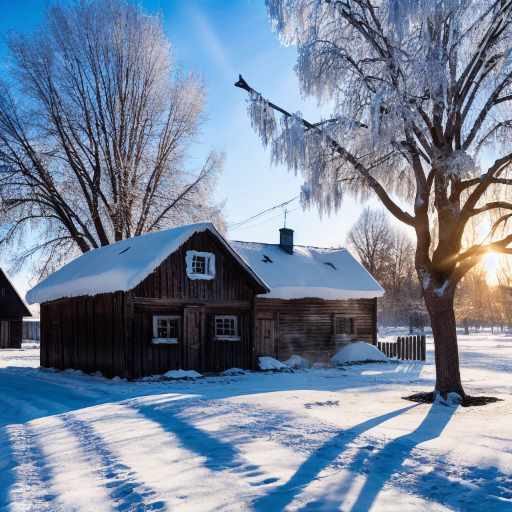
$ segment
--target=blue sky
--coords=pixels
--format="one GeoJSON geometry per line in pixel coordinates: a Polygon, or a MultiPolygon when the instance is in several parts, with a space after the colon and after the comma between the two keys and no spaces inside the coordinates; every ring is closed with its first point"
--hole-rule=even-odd
{"type": "MultiPolygon", "coordinates": [[[[204,80],[208,93],[205,124],[192,156],[191,164],[199,166],[203,158],[210,149],[222,150],[226,155],[225,169],[220,179],[217,194],[219,200],[226,200],[225,214],[229,225],[245,219],[264,209],[296,196],[300,192],[301,179],[288,172],[284,167],[272,166],[268,154],[251,128],[246,112],[245,93],[233,86],[240,72],[256,90],[292,111],[300,110],[306,117],[315,120],[321,117],[321,110],[314,100],[303,101],[298,92],[298,83],[293,70],[296,55],[294,47],[283,47],[269,25],[263,0],[137,0],[149,12],[161,12],[165,29],[171,41],[176,61],[183,69],[196,73],[204,80]]],[[[335,216],[320,218],[315,210],[303,212],[297,200],[289,206],[288,226],[294,229],[296,243],[323,246],[343,245],[348,230],[363,207],[348,196],[341,210],[335,216]]],[[[0,0],[0,31],[4,36],[9,30],[32,31],[42,20],[45,7],[49,2],[45,0],[26,0],[19,2],[0,0]]],[[[231,239],[277,242],[278,228],[283,226],[283,212],[278,210],[228,234],[231,239]]],[[[26,289],[26,276],[21,274],[13,278],[22,291],[26,289]]],[[[3,38],[0,42],[0,57],[5,56],[5,43],[3,38]]]]}

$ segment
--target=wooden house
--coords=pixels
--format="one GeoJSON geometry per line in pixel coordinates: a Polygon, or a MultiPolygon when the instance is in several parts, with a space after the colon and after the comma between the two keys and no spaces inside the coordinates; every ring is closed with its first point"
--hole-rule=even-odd
{"type": "Polygon", "coordinates": [[[71,262],[39,284],[27,294],[28,303],[41,303],[41,366],[80,369],[87,372],[101,371],[104,375],[135,378],[181,368],[203,371],[218,371],[233,367],[254,368],[257,355],[270,355],[282,359],[296,353],[318,360],[333,354],[339,345],[355,339],[376,342],[376,297],[383,294],[382,288],[347,251],[293,246],[293,232],[283,228],[279,245],[226,241],[211,224],[196,224],[140,236],[89,252],[71,262]]]}
{"type": "Polygon", "coordinates": [[[21,348],[22,340],[22,323],[23,317],[28,317],[32,315],[12,284],[4,272],[0,268],[0,349],[7,348],[21,348]]]}
{"type": "Polygon", "coordinates": [[[269,291],[264,283],[211,224],[196,224],[140,236],[91,251],[68,264],[27,293],[28,303],[41,302],[41,365],[45,367],[81,369],[86,372],[101,371],[104,375],[132,378],[162,373],[174,369],[193,369],[203,371],[218,371],[233,367],[251,368],[254,363],[255,300],[257,295],[269,291]]]}
{"type": "Polygon", "coordinates": [[[291,229],[281,228],[279,244],[266,244],[232,241],[231,245],[266,283],[270,289],[269,293],[258,296],[256,303],[256,331],[255,350],[257,355],[270,355],[284,361],[294,354],[302,355],[313,362],[326,362],[342,345],[358,340],[376,344],[377,336],[377,298],[383,295],[384,291],[380,285],[346,249],[340,248],[332,249],[294,245],[293,238],[294,233],[291,229]]]}

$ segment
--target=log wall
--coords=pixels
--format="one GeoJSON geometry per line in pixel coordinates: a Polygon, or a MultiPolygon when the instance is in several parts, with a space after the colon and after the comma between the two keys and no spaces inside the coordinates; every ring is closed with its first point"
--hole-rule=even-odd
{"type": "Polygon", "coordinates": [[[146,298],[169,299],[180,301],[189,301],[201,303],[207,303],[211,302],[224,303],[235,301],[251,301],[254,295],[256,285],[252,282],[247,272],[233,257],[215,237],[208,232],[194,234],[179,250],[172,254],[151,274],[142,281],[132,292],[134,298],[146,298]],[[188,250],[215,253],[216,278],[209,280],[190,280],[186,273],[186,264],[185,257],[188,250]]]}
{"type": "Polygon", "coordinates": [[[82,297],[63,299],[41,305],[41,366],[61,369],[74,368],[90,373],[98,371],[108,377],[130,377],[130,369],[128,365],[125,331],[125,314],[126,302],[124,292],[109,294],[102,294],[91,297],[82,297]]]}
{"type": "MultiPolygon", "coordinates": [[[[1,319],[0,317],[0,322],[7,322],[7,339],[5,339],[1,332],[0,334],[0,349],[11,348],[21,348],[22,342],[22,318],[1,319]]],[[[0,325],[0,329],[2,328],[0,325]]]]}
{"type": "Polygon", "coordinates": [[[316,299],[286,300],[257,298],[257,352],[263,353],[262,345],[267,353],[273,345],[275,354],[268,354],[283,360],[294,354],[300,354],[314,361],[325,360],[333,355],[341,344],[356,340],[360,340],[376,344],[376,299],[360,299],[327,301],[316,299]],[[335,335],[335,320],[338,315],[352,318],[354,323],[354,334],[342,338],[335,335]],[[270,331],[274,337],[273,341],[269,336],[270,331]]]}

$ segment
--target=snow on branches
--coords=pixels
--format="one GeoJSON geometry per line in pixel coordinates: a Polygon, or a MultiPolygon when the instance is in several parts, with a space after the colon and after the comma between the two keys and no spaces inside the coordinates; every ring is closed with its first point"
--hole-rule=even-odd
{"type": "Polygon", "coordinates": [[[454,272],[456,282],[476,260],[462,264],[463,236],[466,225],[475,215],[493,215],[499,220],[512,209],[508,191],[512,181],[512,154],[508,142],[512,125],[512,63],[510,42],[512,38],[512,1],[472,0],[383,0],[377,3],[369,0],[265,0],[272,23],[284,43],[296,45],[298,55],[296,69],[302,93],[332,105],[332,116],[319,122],[303,119],[300,113],[293,114],[263,98],[242,79],[236,85],[249,92],[249,112],[252,123],[265,145],[270,147],[272,159],[304,177],[303,202],[328,212],[339,207],[345,192],[364,197],[372,191],[397,219],[415,228],[421,255],[417,260],[422,270],[432,276],[431,286],[436,286],[454,272]],[[489,148],[498,158],[485,169],[479,169],[488,160],[489,148]],[[488,151],[485,159],[480,155],[483,147],[488,151]],[[409,212],[399,205],[409,203],[409,212]]]}

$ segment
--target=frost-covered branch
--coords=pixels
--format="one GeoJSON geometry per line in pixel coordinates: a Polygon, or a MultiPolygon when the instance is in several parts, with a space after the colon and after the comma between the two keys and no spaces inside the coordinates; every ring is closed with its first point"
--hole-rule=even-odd
{"type": "MultiPolygon", "coordinates": [[[[370,174],[370,170],[362,164],[359,158],[350,152],[325,131],[319,123],[313,124],[296,114],[292,114],[281,107],[266,100],[241,77],[234,85],[246,91],[250,94],[249,109],[253,125],[260,135],[264,144],[273,143],[274,159],[283,160],[291,167],[303,170],[310,181],[317,181],[319,172],[325,172],[327,160],[326,150],[336,153],[344,161],[348,162],[354,170],[358,172],[368,185],[381,200],[385,207],[399,220],[409,225],[414,225],[414,217],[404,211],[394,202],[381,184],[370,174]],[[277,125],[273,117],[273,109],[293,122],[284,124],[281,131],[277,130],[277,125]]],[[[334,182],[338,183],[340,179],[334,174],[334,182]]],[[[388,160],[391,155],[387,155],[382,161],[388,160]]],[[[334,198],[335,207],[339,206],[334,198]]],[[[311,185],[306,181],[306,186],[311,185]]]]}

